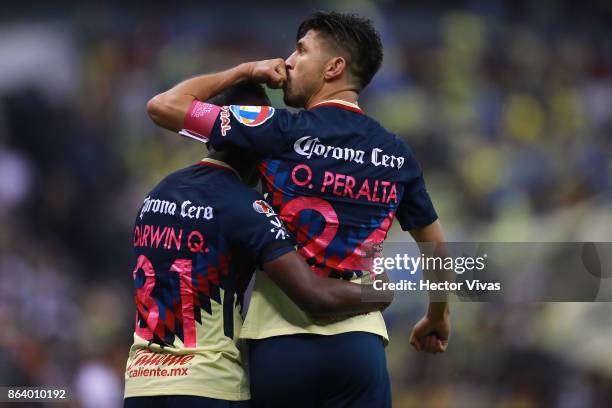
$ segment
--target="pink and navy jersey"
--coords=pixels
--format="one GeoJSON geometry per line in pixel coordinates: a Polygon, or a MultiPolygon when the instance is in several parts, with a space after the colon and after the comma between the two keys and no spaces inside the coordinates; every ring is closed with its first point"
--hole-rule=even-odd
{"type": "Polygon", "coordinates": [[[437,216],[425,187],[422,171],[410,148],[401,140],[386,130],[375,120],[365,115],[357,105],[341,101],[328,101],[297,113],[266,106],[217,106],[195,101],[186,119],[183,134],[209,141],[215,149],[222,150],[227,147],[238,148],[256,155],[260,160],[259,169],[267,198],[295,236],[301,253],[319,274],[349,279],[362,273],[364,256],[369,248],[383,242],[395,217],[405,231],[429,225],[436,220],[437,216]]]}
{"type": "Polygon", "coordinates": [[[146,197],[136,217],[133,244],[137,261],[133,271],[136,310],[134,341],[126,369],[126,396],[175,395],[197,395],[230,400],[249,399],[249,393],[237,341],[241,326],[241,310],[243,293],[256,267],[295,249],[281,221],[259,193],[246,187],[232,169],[221,161],[205,159],[199,163],[171,174],[158,184],[146,197]]]}

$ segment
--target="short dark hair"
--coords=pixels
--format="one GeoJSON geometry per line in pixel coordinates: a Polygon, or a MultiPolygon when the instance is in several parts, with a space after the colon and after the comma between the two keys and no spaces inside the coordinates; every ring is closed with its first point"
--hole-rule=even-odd
{"type": "Polygon", "coordinates": [[[208,101],[211,103],[219,106],[232,105],[242,105],[265,106],[270,106],[271,103],[265,90],[262,85],[249,82],[242,82],[228,88],[208,101]]]}
{"type": "Polygon", "coordinates": [[[371,20],[352,13],[347,13],[316,11],[300,23],[296,37],[297,42],[310,30],[314,30],[326,36],[337,50],[344,51],[348,60],[347,64],[351,73],[357,78],[361,89],[368,85],[382,64],[383,58],[383,48],[379,33],[375,29],[371,20]]]}

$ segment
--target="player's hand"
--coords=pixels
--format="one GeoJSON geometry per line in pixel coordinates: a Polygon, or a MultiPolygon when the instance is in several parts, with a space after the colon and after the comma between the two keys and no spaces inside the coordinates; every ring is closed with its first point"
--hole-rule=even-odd
{"type": "Polygon", "coordinates": [[[249,63],[250,73],[250,81],[257,83],[266,83],[267,86],[271,88],[282,88],[286,81],[287,77],[285,63],[284,59],[280,58],[258,61],[249,63]]]}
{"type": "Polygon", "coordinates": [[[435,354],[445,352],[448,346],[451,329],[450,316],[446,313],[437,319],[427,315],[420,320],[413,328],[410,338],[410,344],[418,351],[422,351],[435,354]]]}

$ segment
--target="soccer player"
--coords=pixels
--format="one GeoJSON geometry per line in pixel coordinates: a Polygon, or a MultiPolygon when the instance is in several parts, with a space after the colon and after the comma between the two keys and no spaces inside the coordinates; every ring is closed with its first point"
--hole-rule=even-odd
{"type": "MultiPolygon", "coordinates": [[[[295,250],[283,223],[263,197],[242,183],[257,180],[254,162],[243,155],[227,152],[212,152],[200,162],[169,175],[148,194],[137,216],[134,231],[134,247],[138,262],[133,272],[137,313],[133,345],[130,350],[125,376],[125,407],[248,407],[249,385],[243,367],[238,336],[241,325],[240,311],[244,291],[256,266],[262,268],[277,285],[307,313],[318,315],[367,312],[384,308],[388,302],[361,303],[361,285],[314,276],[305,261],[295,250]]],[[[270,104],[261,85],[242,84],[229,89],[216,99],[216,103],[225,104],[240,102],[261,105],[270,104]]]]}
{"type": "MultiPolygon", "coordinates": [[[[258,169],[269,200],[298,241],[299,250],[316,274],[360,282],[364,273],[362,259],[369,250],[383,242],[394,218],[419,242],[445,242],[443,231],[426,189],[420,166],[408,146],[363,112],[357,103],[359,94],[369,83],[381,65],[383,54],[379,35],[368,20],[352,14],[316,12],[304,20],[298,28],[296,49],[286,60],[276,59],[241,64],[224,72],[196,77],[185,81],[149,101],[148,111],[153,121],[163,127],[212,143],[215,149],[236,148],[258,155],[260,163],[258,169]],[[304,109],[296,113],[267,106],[217,106],[201,102],[229,86],[248,80],[283,89],[285,104],[304,109]]],[[[390,389],[384,351],[388,336],[382,315],[377,312],[331,320],[317,320],[301,311],[265,274],[257,274],[252,300],[240,337],[250,339],[250,370],[254,406],[278,407],[293,406],[391,406],[390,389]]],[[[414,327],[409,342],[418,350],[435,353],[445,351],[450,333],[448,302],[431,302],[426,314],[414,327]]]]}

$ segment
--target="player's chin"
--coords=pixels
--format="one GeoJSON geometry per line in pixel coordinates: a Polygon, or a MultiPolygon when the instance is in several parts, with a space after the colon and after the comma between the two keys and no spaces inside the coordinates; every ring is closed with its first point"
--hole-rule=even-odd
{"type": "Polygon", "coordinates": [[[286,105],[290,107],[297,108],[302,108],[306,105],[303,99],[295,95],[293,95],[287,90],[289,89],[284,89],[284,95],[283,100],[285,104],[286,105]]]}

